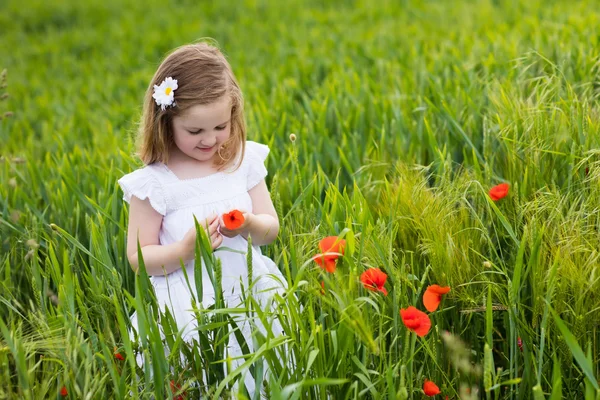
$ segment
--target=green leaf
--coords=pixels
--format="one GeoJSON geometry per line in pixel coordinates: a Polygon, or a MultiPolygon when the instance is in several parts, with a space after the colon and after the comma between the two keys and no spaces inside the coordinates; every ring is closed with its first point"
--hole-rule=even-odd
{"type": "Polygon", "coordinates": [[[591,363],[586,357],[574,336],[567,327],[562,320],[550,305],[547,306],[553,315],[557,326],[559,329],[573,356],[582,370],[585,376],[590,382],[591,385],[597,390],[599,390],[598,382],[594,376],[593,367],[591,363]]]}

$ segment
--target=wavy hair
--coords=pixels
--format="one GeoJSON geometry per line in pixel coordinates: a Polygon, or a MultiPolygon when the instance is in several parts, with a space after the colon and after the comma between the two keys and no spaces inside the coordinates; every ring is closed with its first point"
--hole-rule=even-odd
{"type": "Polygon", "coordinates": [[[147,89],[144,100],[143,111],[136,138],[138,155],[146,165],[156,162],[168,163],[169,149],[174,142],[172,122],[174,117],[182,114],[192,106],[211,104],[228,95],[231,100],[231,126],[230,137],[219,150],[214,166],[220,171],[232,164],[237,153],[242,155],[236,169],[241,165],[245,148],[246,136],[246,129],[243,106],[243,96],[237,81],[227,60],[218,48],[203,42],[180,46],[173,50],[161,63],[154,75],[147,89]],[[152,97],[155,85],[159,85],[166,77],[172,77],[178,81],[178,87],[174,94],[175,105],[162,110],[152,97]]]}

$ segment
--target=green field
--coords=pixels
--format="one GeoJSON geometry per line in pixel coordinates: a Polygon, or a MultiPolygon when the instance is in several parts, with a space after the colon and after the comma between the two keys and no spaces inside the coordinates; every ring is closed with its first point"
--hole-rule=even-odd
{"type": "MultiPolygon", "coordinates": [[[[421,399],[426,378],[440,386],[439,399],[600,399],[600,55],[600,4],[594,1],[519,0],[277,1],[86,1],[0,0],[0,70],[6,69],[0,100],[0,343],[0,399],[60,398],[63,385],[70,398],[171,398],[170,381],[176,382],[191,400],[202,394],[225,397],[239,375],[224,373],[222,340],[231,334],[227,310],[201,313],[204,346],[190,347],[178,340],[158,341],[156,304],[147,276],[132,273],[125,251],[128,212],[116,180],[140,166],[133,140],[146,87],[163,56],[174,47],[206,37],[213,38],[229,60],[244,93],[249,139],[269,145],[267,182],[280,219],[279,239],[262,249],[285,273],[291,290],[277,310],[287,335],[274,339],[257,338],[259,350],[247,360],[266,359],[272,372],[267,389],[272,399],[421,399]],[[422,295],[431,284],[451,286],[437,311],[429,314],[433,327],[425,337],[418,337],[403,325],[399,310],[412,306],[424,311],[422,295]],[[348,245],[333,274],[325,274],[311,259],[321,238],[342,234],[348,245]],[[135,310],[147,312],[148,342],[134,343],[125,335],[129,315],[135,310]],[[358,277],[370,266],[386,271],[388,296],[363,289],[358,277]],[[508,197],[492,202],[488,190],[503,181],[511,184],[508,197]],[[137,367],[134,357],[141,350],[155,362],[144,370],[137,367]],[[296,368],[288,368],[287,357],[295,359],[296,368]]],[[[212,262],[200,245],[197,256],[212,262]]],[[[265,316],[247,300],[255,315],[265,316]]]]}

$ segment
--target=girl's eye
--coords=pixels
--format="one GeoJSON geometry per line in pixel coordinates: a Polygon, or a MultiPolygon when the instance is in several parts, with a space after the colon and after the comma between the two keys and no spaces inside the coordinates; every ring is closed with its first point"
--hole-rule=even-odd
{"type": "MultiPolygon", "coordinates": [[[[216,127],[215,129],[219,131],[225,130],[227,128],[227,124],[225,125],[216,127]]],[[[201,129],[197,131],[190,131],[188,130],[189,133],[193,135],[199,134],[199,133],[203,132],[203,129],[201,129]]]]}

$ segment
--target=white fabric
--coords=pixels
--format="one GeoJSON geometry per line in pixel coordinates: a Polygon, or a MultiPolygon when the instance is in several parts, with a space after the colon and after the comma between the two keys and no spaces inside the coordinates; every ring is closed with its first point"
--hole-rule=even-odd
{"type": "MultiPolygon", "coordinates": [[[[269,152],[268,146],[247,140],[245,154],[241,167],[235,171],[223,171],[205,177],[192,179],[180,179],[162,163],[154,163],[124,176],[118,181],[124,193],[123,199],[129,203],[132,195],[141,199],[149,198],[151,206],[164,217],[159,234],[160,244],[167,245],[181,240],[189,229],[194,227],[194,216],[200,221],[214,214],[222,214],[235,209],[252,213],[252,202],[248,191],[262,181],[267,174],[264,162],[269,152]]],[[[178,269],[167,276],[150,276],[161,309],[168,305],[180,329],[184,329],[184,339],[190,341],[198,336],[194,329],[197,325],[190,306],[191,295],[182,270],[178,269]]],[[[241,293],[240,278],[248,288],[246,257],[247,240],[240,235],[233,238],[223,237],[222,246],[245,252],[242,254],[218,250],[213,254],[222,261],[222,285],[226,306],[235,307],[240,303],[239,297],[241,293]]],[[[282,293],[285,289],[285,279],[275,263],[261,253],[260,247],[254,245],[252,257],[253,263],[253,280],[256,284],[253,297],[266,307],[269,299],[275,292],[282,293]]],[[[214,290],[207,272],[203,267],[203,308],[214,304],[214,290]]],[[[252,352],[252,342],[249,325],[237,315],[236,319],[252,352]]],[[[229,353],[232,358],[243,354],[232,333],[229,344],[229,353]]],[[[196,295],[194,279],[194,260],[185,264],[192,292],[196,295]]],[[[245,381],[249,391],[254,392],[254,382],[248,372],[245,381]]],[[[279,323],[275,320],[272,327],[273,333],[282,332],[279,323]]],[[[137,330],[137,319],[135,313],[131,317],[132,324],[137,330]]],[[[232,371],[245,361],[241,359],[233,363],[232,371]]]]}

